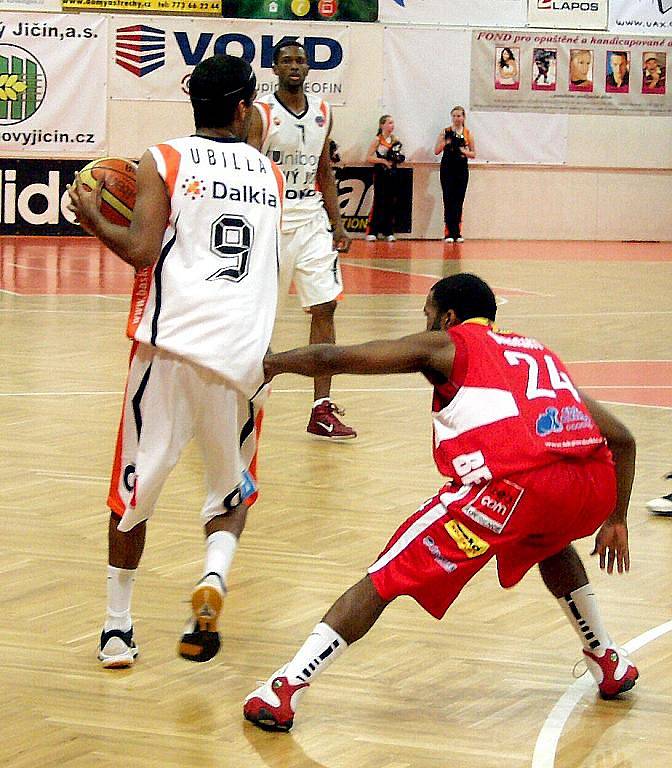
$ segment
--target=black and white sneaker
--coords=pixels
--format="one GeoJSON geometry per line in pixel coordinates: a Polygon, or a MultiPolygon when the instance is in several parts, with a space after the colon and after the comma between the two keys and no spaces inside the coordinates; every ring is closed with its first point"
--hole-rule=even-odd
{"type": "Polygon", "coordinates": [[[103,668],[110,669],[128,668],[132,666],[139,652],[139,650],[133,638],[133,626],[126,632],[116,629],[106,631],[102,630],[97,656],[103,668]]]}
{"type": "Polygon", "coordinates": [[[193,590],[191,599],[192,607],[192,615],[188,621],[179,643],[178,650],[179,655],[188,660],[199,662],[206,662],[213,658],[219,651],[221,642],[217,628],[226,589],[219,575],[214,572],[203,577],[193,590]]]}

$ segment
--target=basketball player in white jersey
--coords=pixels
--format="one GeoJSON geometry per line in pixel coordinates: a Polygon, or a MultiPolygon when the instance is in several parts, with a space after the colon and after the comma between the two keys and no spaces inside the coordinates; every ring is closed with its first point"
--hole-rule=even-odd
{"type": "MultiPolygon", "coordinates": [[[[347,251],[350,243],[340,217],[337,193],[329,156],[329,138],[333,121],[328,103],[305,93],[303,86],[309,71],[306,51],[300,43],[290,39],[281,41],[273,52],[273,71],[278,77],[278,91],[258,100],[252,118],[248,141],[279,165],[286,181],[281,234],[279,296],[286,295],[293,280],[303,308],[311,313],[310,343],[335,343],[334,315],[338,297],[343,293],[338,251],[347,251]]],[[[331,440],[353,439],[357,432],[337,418],[344,413],[330,400],[331,376],[319,376],[314,379],[314,403],[307,429],[313,435],[331,440]]]]}
{"type": "Polygon", "coordinates": [[[213,56],[196,66],[189,87],[197,133],[149,148],[140,160],[137,177],[137,200],[129,229],[110,224],[100,213],[100,193],[88,191],[77,180],[70,190],[72,209],[82,226],[137,270],[128,329],[133,345],[108,501],[110,508],[107,614],[97,654],[104,668],[131,667],[137,654],[130,608],[133,583],[144,546],[146,522],[151,516],[165,480],[192,436],[198,441],[204,458],[207,494],[201,513],[206,536],[204,575],[192,592],[192,614],[179,645],[181,656],[196,661],[207,661],[220,649],[217,625],[232,559],[246,521],[247,510],[256,496],[255,470],[256,437],[264,393],[262,359],[270,343],[277,302],[278,246],[283,177],[270,161],[245,142],[256,91],[256,79],[248,63],[234,56],[213,56]]]}

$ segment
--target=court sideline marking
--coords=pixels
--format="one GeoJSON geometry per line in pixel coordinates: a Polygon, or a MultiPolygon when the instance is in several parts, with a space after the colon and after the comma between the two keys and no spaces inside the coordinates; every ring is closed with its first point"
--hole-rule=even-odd
{"type": "MultiPolygon", "coordinates": [[[[587,672],[573,683],[553,707],[540,731],[535,747],[531,768],[553,768],[559,740],[567,722],[577,704],[586,692],[594,688],[595,684],[591,674],[587,672]]],[[[662,636],[672,630],[672,621],[668,621],[641,634],[623,645],[624,649],[630,654],[662,636]]]]}

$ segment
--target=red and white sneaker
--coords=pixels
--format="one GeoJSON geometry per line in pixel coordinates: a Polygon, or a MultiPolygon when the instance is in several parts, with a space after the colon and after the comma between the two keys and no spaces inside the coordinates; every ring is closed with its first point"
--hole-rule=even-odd
{"type": "Polygon", "coordinates": [[[258,688],[247,696],[244,702],[243,713],[246,719],[264,730],[287,732],[292,728],[294,717],[299,700],[305,690],[309,687],[309,683],[290,684],[287,678],[282,674],[286,668],[282,667],[258,688]]]}
{"type": "Polygon", "coordinates": [[[639,675],[637,668],[631,662],[625,650],[621,648],[608,648],[601,657],[583,649],[588,668],[598,685],[601,697],[605,699],[612,699],[633,688],[639,675]]]}
{"type": "Polygon", "coordinates": [[[345,411],[337,407],[331,400],[326,400],[313,407],[307,428],[307,432],[315,436],[325,439],[334,440],[342,440],[357,438],[357,432],[352,428],[344,424],[338,417],[344,415],[345,411]]]}

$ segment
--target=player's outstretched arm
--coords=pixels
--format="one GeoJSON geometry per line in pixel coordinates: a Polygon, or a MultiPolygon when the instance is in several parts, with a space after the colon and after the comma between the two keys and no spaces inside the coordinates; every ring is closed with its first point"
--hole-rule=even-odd
{"type": "Polygon", "coordinates": [[[615,564],[619,573],[629,570],[630,564],[627,523],[626,518],[634,476],[635,466],[636,446],[634,438],[625,425],[599,403],[581,392],[581,396],[595,422],[605,438],[613,456],[616,469],[617,491],[617,501],[613,512],[598,532],[592,554],[599,555],[600,567],[611,574],[615,564]]]}
{"type": "Polygon", "coordinates": [[[318,344],[266,356],[263,364],[267,381],[281,373],[294,373],[311,377],[343,373],[360,374],[387,374],[432,371],[446,377],[450,375],[454,354],[454,344],[443,331],[427,331],[395,340],[380,340],[352,346],[339,346],[331,344],[318,344]]]}
{"type": "Polygon", "coordinates": [[[159,257],[170,208],[167,191],[151,153],[145,152],[139,164],[137,175],[137,196],[130,227],[123,227],[107,221],[100,212],[100,188],[89,192],[77,178],[69,190],[71,201],[68,207],[77,217],[82,227],[89,233],[97,237],[124,261],[139,269],[153,264],[159,257]]]}

